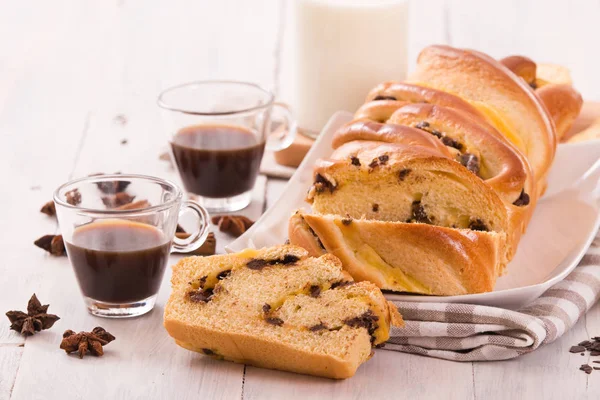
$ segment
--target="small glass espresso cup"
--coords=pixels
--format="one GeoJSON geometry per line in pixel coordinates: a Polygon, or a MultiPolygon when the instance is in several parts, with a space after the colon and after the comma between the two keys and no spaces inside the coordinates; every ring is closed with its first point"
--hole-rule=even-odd
{"type": "Polygon", "coordinates": [[[97,316],[118,318],[139,316],[153,309],[171,251],[188,252],[197,249],[207,238],[209,227],[209,216],[204,208],[191,201],[182,201],[182,190],[174,184],[165,180],[148,176],[116,174],[91,176],[71,181],[59,187],[54,194],[57,216],[67,253],[89,312],[97,316]],[[192,211],[197,217],[197,229],[186,239],[175,238],[179,215],[188,210],[192,211]]]}
{"type": "Polygon", "coordinates": [[[274,102],[274,94],[252,83],[232,81],[199,81],[176,86],[165,90],[158,96],[158,104],[163,110],[173,160],[177,168],[185,190],[210,212],[226,212],[240,210],[250,203],[252,190],[256,181],[265,147],[269,150],[278,151],[290,146],[296,134],[297,126],[287,106],[274,102]],[[286,129],[279,130],[280,134],[272,135],[272,110],[277,110],[283,114],[286,129]]]}

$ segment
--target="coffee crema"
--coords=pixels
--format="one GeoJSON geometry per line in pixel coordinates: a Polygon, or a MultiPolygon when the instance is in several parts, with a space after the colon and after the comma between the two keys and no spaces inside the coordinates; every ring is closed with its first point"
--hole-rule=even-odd
{"type": "Polygon", "coordinates": [[[205,197],[214,198],[224,198],[239,195],[252,189],[256,179],[265,147],[265,142],[260,140],[253,132],[246,128],[240,126],[226,125],[197,125],[185,127],[176,133],[171,142],[171,146],[178,169],[185,188],[189,192],[205,197]]]}
{"type": "Polygon", "coordinates": [[[120,303],[140,301],[158,293],[170,252],[171,242],[160,230],[153,226],[133,221],[115,220],[98,221],[79,227],[74,232],[70,241],[64,242],[83,295],[92,299],[109,303],[120,303]]]}

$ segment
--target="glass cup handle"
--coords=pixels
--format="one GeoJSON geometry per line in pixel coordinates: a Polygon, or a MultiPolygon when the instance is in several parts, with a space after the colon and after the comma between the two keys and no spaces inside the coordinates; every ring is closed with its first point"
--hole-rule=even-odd
{"type": "Polygon", "coordinates": [[[205,242],[208,235],[210,226],[209,222],[210,218],[208,212],[196,202],[187,200],[183,202],[183,205],[179,213],[180,216],[187,209],[194,211],[197,216],[199,223],[199,229],[195,232],[191,234],[188,238],[182,239],[175,236],[173,237],[172,251],[186,253],[196,250],[205,242]]]}
{"type": "Polygon", "coordinates": [[[282,111],[285,121],[286,130],[281,130],[278,134],[270,135],[266,145],[267,150],[274,151],[279,151],[288,148],[294,141],[297,131],[297,123],[292,113],[290,108],[287,104],[279,102],[273,103],[273,108],[278,108],[282,111]]]}

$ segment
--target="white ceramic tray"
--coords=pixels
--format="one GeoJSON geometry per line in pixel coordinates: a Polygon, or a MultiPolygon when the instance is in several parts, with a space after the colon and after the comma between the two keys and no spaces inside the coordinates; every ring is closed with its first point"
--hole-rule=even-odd
{"type": "MultiPolygon", "coordinates": [[[[526,304],[538,297],[548,288],[568,275],[577,265],[592,241],[600,225],[600,140],[587,142],[559,145],[554,163],[549,176],[547,192],[538,203],[536,210],[514,258],[508,266],[506,275],[498,279],[494,292],[449,297],[394,294],[386,294],[389,300],[432,302],[459,302],[494,306],[514,309],[526,304]]],[[[258,248],[283,243],[287,237],[287,220],[294,210],[301,208],[310,209],[304,199],[312,181],[312,170],[316,160],[327,157],[332,151],[330,147],[332,135],[339,126],[351,120],[352,114],[338,111],[331,119],[287,185],[281,197],[247,232],[227,247],[227,251],[239,251],[248,247],[258,248]]]]}

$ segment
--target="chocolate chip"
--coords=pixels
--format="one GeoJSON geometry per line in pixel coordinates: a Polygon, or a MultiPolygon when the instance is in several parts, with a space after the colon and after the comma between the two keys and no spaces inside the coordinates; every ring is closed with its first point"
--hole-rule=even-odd
{"type": "Polygon", "coordinates": [[[389,156],[387,155],[382,155],[378,157],[378,159],[381,165],[382,165],[386,164],[389,159],[389,156]]]}
{"type": "Polygon", "coordinates": [[[332,289],[334,289],[349,286],[355,283],[352,281],[339,281],[337,282],[332,283],[331,288],[332,289]]]}
{"type": "Polygon", "coordinates": [[[212,298],[213,294],[213,290],[211,289],[207,289],[205,290],[196,290],[188,292],[188,296],[189,298],[192,302],[201,303],[205,303],[209,302],[212,298]]]}
{"type": "Polygon", "coordinates": [[[209,355],[209,356],[217,354],[212,350],[207,348],[203,348],[202,351],[205,355],[209,355]]]}
{"type": "Polygon", "coordinates": [[[397,98],[392,96],[378,95],[373,99],[373,101],[388,100],[397,100],[397,98]]]}
{"type": "Polygon", "coordinates": [[[325,326],[322,322],[320,323],[315,325],[308,328],[310,331],[315,332],[322,330],[328,329],[326,325],[325,326]]]}
{"type": "Polygon", "coordinates": [[[264,320],[269,324],[278,326],[282,326],[284,322],[282,319],[275,317],[268,317],[264,320]]]}
{"type": "Polygon", "coordinates": [[[378,321],[379,317],[375,315],[371,310],[366,311],[366,312],[359,316],[347,319],[343,322],[347,325],[353,327],[361,327],[370,328],[372,324],[378,321]]]}
{"type": "Polygon", "coordinates": [[[375,204],[372,204],[372,211],[374,212],[378,212],[379,210],[379,205],[377,203],[373,203],[375,204]]]}
{"type": "Polygon", "coordinates": [[[294,255],[288,254],[284,256],[283,260],[276,260],[275,264],[276,263],[278,263],[286,265],[287,264],[292,264],[298,261],[300,258],[294,255]]]}
{"type": "Polygon", "coordinates": [[[351,161],[351,164],[355,166],[361,166],[361,164],[359,158],[355,157],[356,156],[352,156],[350,157],[351,161]]]}
{"type": "Polygon", "coordinates": [[[574,353],[579,353],[584,351],[587,349],[583,346],[572,346],[569,350],[569,352],[574,353]]]}
{"type": "Polygon", "coordinates": [[[459,142],[447,136],[443,136],[445,137],[442,137],[442,143],[447,146],[454,148],[460,151],[462,151],[462,150],[464,146],[459,142]]]}
{"type": "Polygon", "coordinates": [[[370,168],[374,168],[378,166],[379,162],[378,158],[376,158],[371,161],[372,162],[368,165],[369,167],[370,168]]]}
{"type": "Polygon", "coordinates": [[[442,138],[442,133],[439,131],[434,129],[430,131],[430,133],[440,139],[442,138]]]}
{"type": "Polygon", "coordinates": [[[246,265],[249,269],[256,270],[261,270],[268,265],[273,265],[280,264],[285,265],[292,264],[298,261],[300,258],[294,255],[290,254],[286,254],[282,259],[269,260],[259,259],[253,259],[249,261],[246,265]]]}
{"type": "Polygon", "coordinates": [[[514,202],[513,201],[513,205],[518,206],[525,206],[529,204],[530,202],[530,196],[526,193],[525,192],[523,188],[518,199],[514,202]]]}
{"type": "Polygon", "coordinates": [[[361,315],[356,317],[344,320],[345,324],[351,327],[360,328],[365,328],[371,336],[371,343],[373,343],[375,339],[373,335],[379,326],[378,327],[377,321],[380,319],[370,310],[361,315]]]}
{"type": "Polygon", "coordinates": [[[318,243],[318,244],[321,248],[321,249],[325,250],[325,246],[323,244],[321,240],[313,229],[309,226],[308,228],[310,233],[315,237],[318,243]]]}
{"type": "Polygon", "coordinates": [[[588,374],[592,374],[591,373],[593,369],[590,365],[586,364],[582,364],[584,365],[581,365],[580,370],[581,370],[588,374]]]}
{"type": "Polygon", "coordinates": [[[411,219],[406,222],[416,222],[430,224],[432,223],[424,209],[424,207],[422,206],[420,201],[413,201],[412,205],[411,206],[411,219]]]}
{"type": "Polygon", "coordinates": [[[205,284],[208,277],[209,276],[203,276],[198,280],[199,282],[199,287],[202,288],[203,288],[205,284]]]}
{"type": "Polygon", "coordinates": [[[317,193],[320,193],[326,190],[327,188],[332,194],[336,188],[336,185],[324,178],[321,174],[317,173],[315,176],[314,186],[317,193]]]}
{"type": "Polygon", "coordinates": [[[252,259],[254,260],[250,260],[246,265],[249,269],[254,270],[260,270],[264,268],[264,267],[268,265],[267,261],[262,259],[252,259]]]}
{"type": "Polygon", "coordinates": [[[489,229],[485,223],[480,219],[474,219],[476,220],[471,220],[469,224],[469,229],[477,231],[489,231],[489,229]]]}
{"type": "Polygon", "coordinates": [[[265,303],[262,307],[263,312],[265,313],[269,313],[271,309],[271,306],[269,304],[265,303]]]}
{"type": "Polygon", "coordinates": [[[421,121],[415,125],[416,128],[424,130],[430,126],[430,124],[426,121],[421,121]]]}
{"type": "Polygon", "coordinates": [[[410,169],[403,169],[399,171],[399,179],[400,181],[404,181],[404,179],[408,176],[411,171],[410,169]]]}
{"type": "Polygon", "coordinates": [[[348,217],[341,219],[342,224],[348,226],[352,223],[352,218],[348,217]]]}
{"type": "Polygon", "coordinates": [[[321,292],[321,287],[317,285],[312,285],[309,290],[310,292],[310,296],[315,298],[319,297],[319,296],[321,292]]]}
{"type": "Polygon", "coordinates": [[[221,272],[215,277],[219,280],[222,280],[229,276],[231,274],[231,270],[226,270],[221,272]]]}
{"type": "Polygon", "coordinates": [[[538,87],[536,82],[534,81],[528,83],[531,88],[535,90],[538,87]]]}
{"type": "Polygon", "coordinates": [[[469,153],[465,153],[460,156],[460,163],[464,166],[470,171],[477,175],[479,175],[480,169],[480,165],[478,157],[473,154],[469,153]]]}

